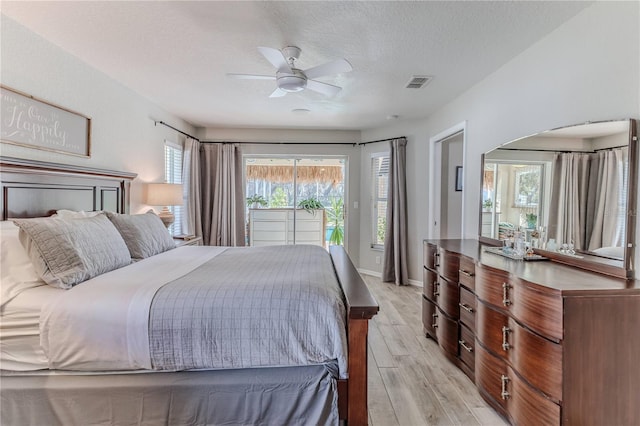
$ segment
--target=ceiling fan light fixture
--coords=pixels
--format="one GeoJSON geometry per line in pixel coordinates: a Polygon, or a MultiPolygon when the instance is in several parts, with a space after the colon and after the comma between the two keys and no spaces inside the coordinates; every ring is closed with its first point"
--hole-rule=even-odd
{"type": "Polygon", "coordinates": [[[297,69],[292,69],[293,73],[277,73],[277,86],[282,90],[289,92],[297,92],[301,91],[305,89],[307,85],[307,79],[305,75],[297,69]]]}
{"type": "Polygon", "coordinates": [[[248,74],[228,74],[229,77],[240,79],[276,80],[276,88],[268,97],[273,98],[280,98],[291,92],[300,92],[307,89],[329,97],[335,96],[341,91],[341,87],[316,80],[317,78],[352,71],[354,67],[345,59],[338,59],[304,70],[296,69],[294,64],[300,55],[301,49],[294,46],[288,46],[280,50],[267,47],[258,47],[258,51],[277,69],[275,76],[248,74]]]}

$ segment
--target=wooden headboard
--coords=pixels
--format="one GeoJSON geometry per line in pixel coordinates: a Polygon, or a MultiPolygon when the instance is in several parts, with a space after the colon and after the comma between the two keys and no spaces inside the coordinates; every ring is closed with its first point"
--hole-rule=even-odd
{"type": "Polygon", "coordinates": [[[137,175],[132,173],[76,166],[6,157],[0,157],[0,183],[1,197],[0,202],[1,220],[17,218],[49,216],[58,209],[81,210],[87,211],[104,210],[122,213],[129,213],[129,193],[130,183],[137,175]]]}

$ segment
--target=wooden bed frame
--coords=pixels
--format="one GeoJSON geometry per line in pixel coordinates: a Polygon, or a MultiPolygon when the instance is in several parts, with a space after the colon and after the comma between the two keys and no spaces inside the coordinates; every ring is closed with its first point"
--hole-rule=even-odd
{"type": "MultiPolygon", "coordinates": [[[[104,210],[129,213],[129,193],[130,183],[137,175],[133,173],[121,172],[6,157],[0,157],[0,208],[2,221],[14,218],[50,216],[57,209],[82,210],[104,210]]],[[[368,322],[379,310],[378,305],[343,248],[339,246],[331,246],[330,253],[335,271],[344,293],[347,307],[348,365],[348,379],[338,381],[338,399],[339,417],[350,425],[366,425],[368,421],[367,396],[367,344],[368,322]]]]}

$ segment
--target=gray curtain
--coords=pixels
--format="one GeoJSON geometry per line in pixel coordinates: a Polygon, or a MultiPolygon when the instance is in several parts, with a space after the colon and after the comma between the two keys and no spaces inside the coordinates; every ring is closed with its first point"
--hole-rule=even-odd
{"type": "Polygon", "coordinates": [[[601,151],[592,155],[592,180],[594,190],[590,191],[594,196],[590,206],[592,220],[588,228],[588,249],[592,250],[603,247],[623,247],[625,242],[624,225],[626,221],[626,181],[628,162],[628,147],[624,147],[605,151],[601,151]]]}
{"type": "Polygon", "coordinates": [[[182,217],[182,228],[185,234],[190,235],[202,236],[201,205],[201,188],[200,184],[201,180],[200,165],[200,143],[196,140],[188,137],[184,144],[182,176],[185,213],[182,217]]]}
{"type": "Polygon", "coordinates": [[[407,248],[407,208],[406,185],[406,138],[400,138],[390,141],[390,148],[386,224],[386,230],[384,247],[382,279],[386,282],[394,282],[398,285],[408,285],[407,248]]]}
{"type": "Polygon", "coordinates": [[[582,249],[586,247],[586,231],[589,179],[589,170],[590,154],[582,153],[564,153],[555,155],[552,188],[552,197],[550,205],[548,239],[555,239],[558,244],[573,242],[575,249],[582,249]]]}
{"type": "Polygon", "coordinates": [[[624,245],[624,229],[626,206],[626,172],[628,165],[628,147],[591,153],[565,153],[556,155],[554,164],[548,236],[555,239],[558,244],[573,242],[576,249],[591,250],[603,247],[620,247],[624,245]]]}
{"type": "Polygon", "coordinates": [[[208,143],[201,145],[200,152],[202,215],[202,227],[203,241],[205,245],[224,246],[245,246],[245,210],[244,193],[242,185],[243,176],[242,169],[242,159],[239,146],[229,143],[208,143]]]}

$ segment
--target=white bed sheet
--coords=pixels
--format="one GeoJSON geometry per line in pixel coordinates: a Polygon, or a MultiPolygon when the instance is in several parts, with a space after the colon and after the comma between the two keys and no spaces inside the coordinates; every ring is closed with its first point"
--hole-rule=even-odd
{"type": "Polygon", "coordinates": [[[66,369],[90,371],[110,371],[122,369],[123,354],[128,355],[128,369],[151,369],[149,346],[148,318],[151,302],[157,290],[165,284],[177,279],[225,251],[226,247],[185,246],[153,256],[94,278],[72,288],[43,305],[40,320],[40,343],[48,359],[48,368],[53,369],[66,369]],[[78,323],[76,318],[83,318],[82,323],[78,323]]]}
{"type": "Polygon", "coordinates": [[[48,368],[48,361],[40,345],[40,315],[42,305],[48,300],[57,296],[62,290],[45,285],[25,290],[4,305],[0,317],[0,370],[27,371],[48,368]]]}

